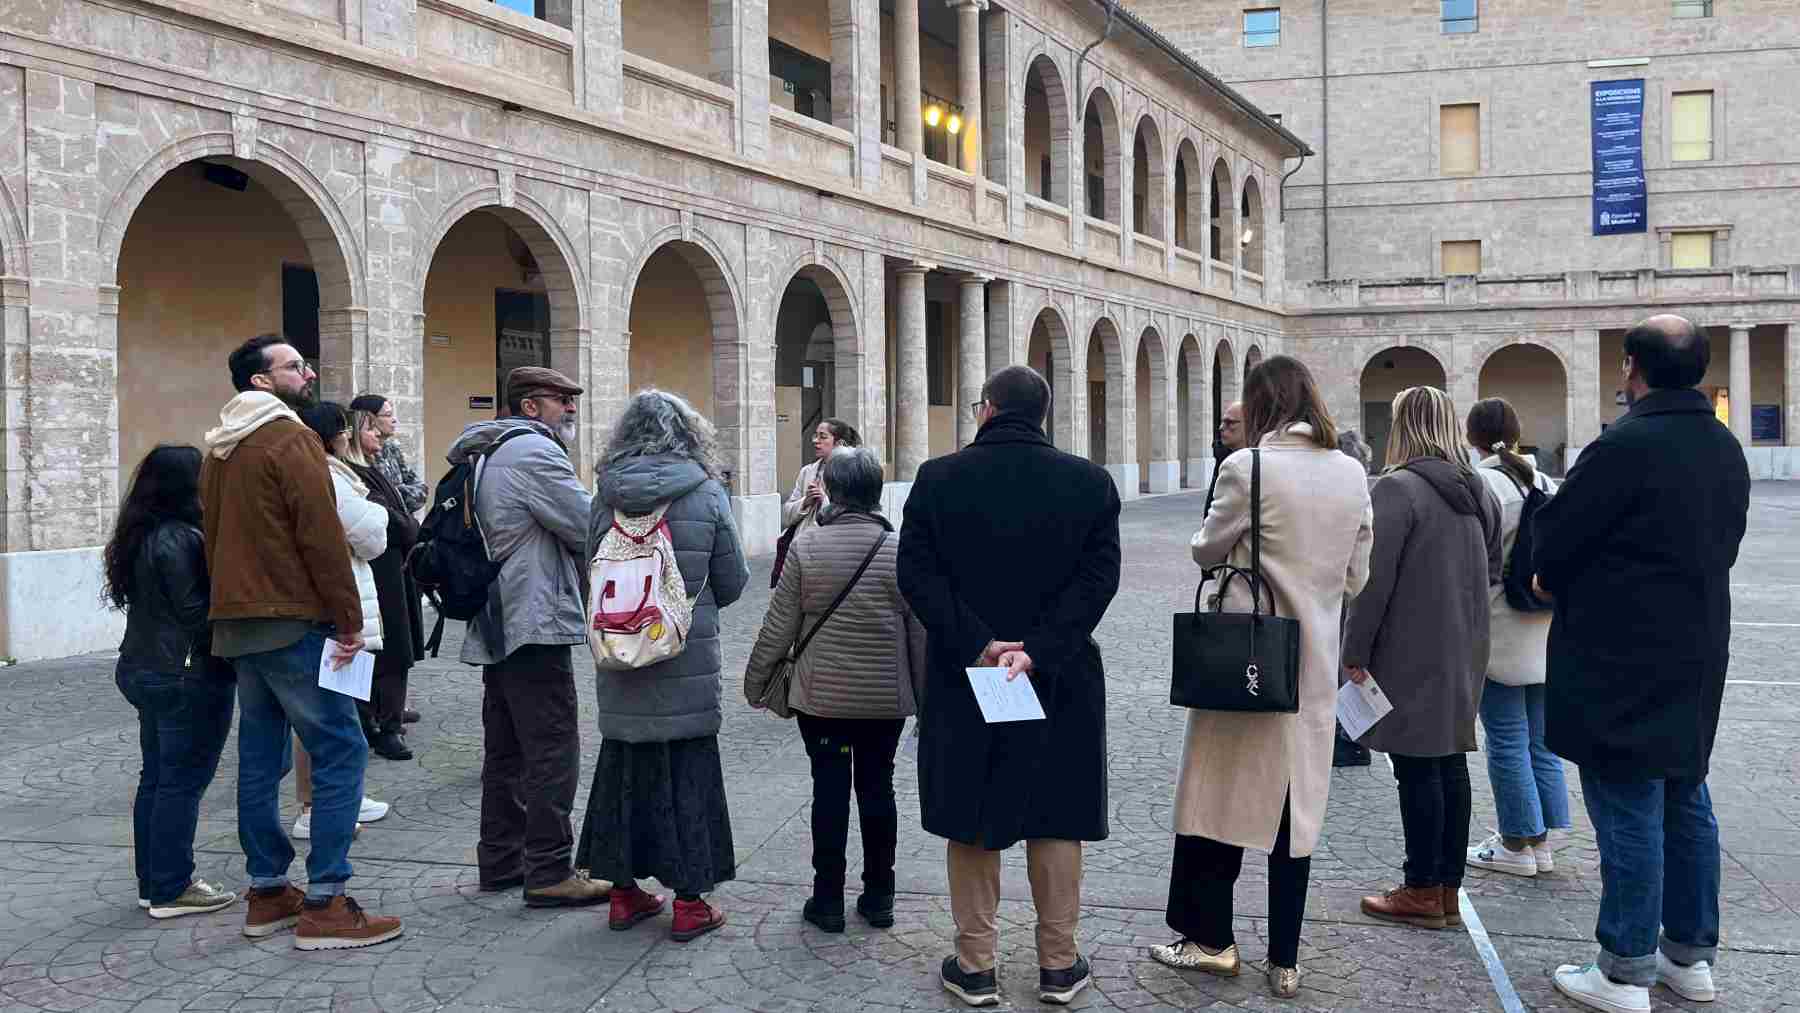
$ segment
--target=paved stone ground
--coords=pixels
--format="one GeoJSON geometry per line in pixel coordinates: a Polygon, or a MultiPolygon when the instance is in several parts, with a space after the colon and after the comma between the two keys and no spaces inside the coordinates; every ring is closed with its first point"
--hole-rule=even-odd
{"type": "MultiPolygon", "coordinates": [[[[606,932],[601,911],[544,912],[477,890],[474,866],[480,750],[478,672],[441,661],[415,671],[415,700],[427,719],[412,735],[416,762],[372,761],[368,790],[394,807],[355,844],[353,892],[369,907],[406,917],[408,934],[395,944],[344,954],[299,954],[285,935],[253,944],[238,935],[242,910],[155,923],[134,906],[129,810],[138,764],[135,717],[111,684],[111,653],[0,670],[0,1010],[421,1010],[425,1009],[834,1011],[951,1009],[934,976],[952,937],[940,843],[918,830],[914,766],[902,757],[899,924],[884,933],[854,922],[843,936],[821,935],[798,918],[809,882],[807,761],[790,725],[747,710],[731,690],[723,735],[740,877],[715,895],[731,919],[723,931],[685,946],[666,939],[667,916],[629,933],[606,932]]],[[[1258,975],[1229,980],[1177,973],[1149,960],[1144,948],[1171,935],[1161,922],[1171,842],[1171,788],[1183,717],[1166,703],[1167,616],[1189,602],[1196,573],[1183,547],[1200,511],[1197,495],[1139,501],[1125,510],[1125,586],[1099,633],[1109,672],[1112,838],[1088,849],[1081,941],[1097,972],[1085,1009],[1277,1009],[1258,975]]],[[[1791,664],[1800,612],[1800,486],[1759,486],[1736,590],[1736,654],[1712,783],[1726,842],[1721,1008],[1740,1012],[1795,1008],[1800,961],[1800,684],[1791,664]]],[[[1357,896],[1392,884],[1402,857],[1395,790],[1381,760],[1371,768],[1336,772],[1324,842],[1317,856],[1302,957],[1304,988],[1295,1008],[1353,1010],[1503,1010],[1470,935],[1374,925],[1357,912],[1357,896]]],[[[1576,828],[1563,843],[1556,873],[1530,881],[1474,871],[1465,887],[1525,1008],[1563,1010],[1545,975],[1560,961],[1590,959],[1599,881],[1592,832],[1577,803],[1576,828]]],[[[1029,894],[1017,854],[1005,864],[1002,986],[1011,1007],[1036,1006],[1029,894]]],[[[232,744],[201,810],[199,874],[232,885],[245,880],[234,829],[235,748],[232,744]]],[[[1249,958],[1263,957],[1263,875],[1252,857],[1239,896],[1239,936],[1249,958]]],[[[759,590],[728,612],[727,672],[735,685],[767,597],[759,590]]],[[[1484,769],[1476,757],[1477,833],[1493,822],[1484,769]]],[[[584,773],[591,772],[598,734],[588,733],[584,773]]],[[[1691,1008],[1658,990],[1656,1009],[1691,1008]]],[[[767,584],[763,559],[752,585],[767,584]]]]}

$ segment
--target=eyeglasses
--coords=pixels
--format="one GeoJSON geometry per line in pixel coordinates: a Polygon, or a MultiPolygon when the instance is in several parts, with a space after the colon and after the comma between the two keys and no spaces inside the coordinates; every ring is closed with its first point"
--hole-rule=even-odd
{"type": "Polygon", "coordinates": [[[305,376],[312,369],[303,358],[262,371],[265,375],[283,371],[291,371],[298,376],[305,376]]]}
{"type": "Polygon", "coordinates": [[[978,412],[988,402],[984,399],[983,399],[972,402],[971,405],[972,411],[978,412]]]}
{"type": "Polygon", "coordinates": [[[1241,427],[1243,424],[1242,420],[1232,419],[1227,418],[1221,421],[1221,428],[1228,428],[1241,427]]]}
{"type": "Polygon", "coordinates": [[[578,403],[576,396],[563,395],[561,396],[553,395],[539,395],[532,398],[536,400],[558,402],[565,408],[575,408],[578,403]]]}

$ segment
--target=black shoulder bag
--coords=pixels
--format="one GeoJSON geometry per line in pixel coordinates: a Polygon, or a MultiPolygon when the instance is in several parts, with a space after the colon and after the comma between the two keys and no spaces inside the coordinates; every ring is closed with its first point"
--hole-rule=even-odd
{"type": "Polygon", "coordinates": [[[793,716],[788,702],[789,691],[796,663],[822,627],[841,605],[859,581],[888,538],[889,532],[884,529],[854,574],[806,635],[793,646],[785,657],[776,662],[758,701],[761,706],[776,716],[785,719],[793,716]]]}
{"type": "Polygon", "coordinates": [[[1194,612],[1173,615],[1173,674],[1170,700],[1173,705],[1202,710],[1249,712],[1297,713],[1301,626],[1296,619],[1276,616],[1273,592],[1260,573],[1260,450],[1253,449],[1251,488],[1251,567],[1247,570],[1224,563],[1207,569],[1196,592],[1194,612]],[[1233,580],[1242,578],[1251,589],[1251,613],[1224,612],[1224,602],[1233,580]],[[1201,593],[1207,581],[1218,581],[1212,611],[1201,610],[1201,593]],[[1266,614],[1260,609],[1265,592],[1270,606],[1266,614]]]}

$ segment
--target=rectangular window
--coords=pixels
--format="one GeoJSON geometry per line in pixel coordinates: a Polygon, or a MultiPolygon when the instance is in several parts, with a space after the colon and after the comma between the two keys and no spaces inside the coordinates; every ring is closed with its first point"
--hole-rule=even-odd
{"type": "Polygon", "coordinates": [[[1481,265],[1481,243],[1478,239],[1465,241],[1446,241],[1441,243],[1442,271],[1444,275],[1475,275],[1480,273],[1481,265]]]}
{"type": "Polygon", "coordinates": [[[1276,7],[1244,10],[1244,47],[1251,48],[1278,46],[1280,41],[1280,9],[1276,7]]]}
{"type": "Polygon", "coordinates": [[[1707,231],[1700,232],[1677,232],[1672,234],[1671,264],[1672,268],[1711,268],[1713,264],[1713,255],[1714,233],[1707,231]]]}
{"type": "Polygon", "coordinates": [[[1444,105],[1440,107],[1440,172],[1445,175],[1474,175],[1480,172],[1480,108],[1478,104],[1466,104],[1444,105]]]}
{"type": "Polygon", "coordinates": [[[1445,34],[1457,34],[1472,33],[1478,31],[1478,19],[1477,0],[1441,0],[1441,31],[1445,34]]]}
{"type": "Polygon", "coordinates": [[[1672,140],[1671,159],[1676,162],[1707,161],[1713,159],[1713,92],[1708,91],[1674,93],[1672,104],[1672,140]]]}
{"type": "Polygon", "coordinates": [[[317,367],[320,357],[320,293],[316,274],[311,267],[284,263],[282,270],[282,332],[287,341],[310,363],[317,367]]]}
{"type": "Polygon", "coordinates": [[[1703,18],[1711,18],[1713,14],[1713,0],[1673,0],[1672,17],[1680,19],[1703,18]]]}

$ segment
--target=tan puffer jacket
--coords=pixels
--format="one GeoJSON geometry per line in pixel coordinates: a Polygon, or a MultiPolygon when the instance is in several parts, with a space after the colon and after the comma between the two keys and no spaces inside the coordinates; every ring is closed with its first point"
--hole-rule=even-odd
{"type": "Polygon", "coordinates": [[[899,592],[896,579],[897,537],[883,518],[847,512],[824,525],[804,525],[792,545],[745,673],[745,697],[753,703],[759,700],[777,662],[806,634],[851,578],[877,538],[886,532],[887,540],[849,596],[825,624],[796,664],[788,700],[792,709],[819,718],[898,719],[915,713],[915,679],[925,672],[925,631],[899,592]]]}

